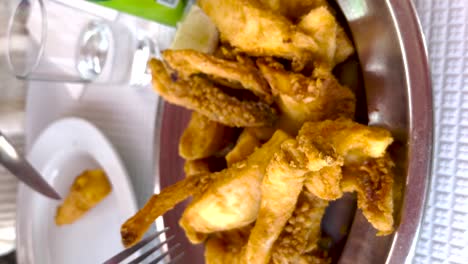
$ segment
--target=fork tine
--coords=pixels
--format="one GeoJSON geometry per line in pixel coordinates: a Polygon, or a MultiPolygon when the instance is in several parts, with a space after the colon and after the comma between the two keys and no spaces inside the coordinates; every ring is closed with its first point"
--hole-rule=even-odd
{"type": "Polygon", "coordinates": [[[179,243],[175,245],[170,249],[166,252],[159,256],[151,262],[149,263],[152,264],[156,264],[163,259],[173,251],[179,247],[180,245],[179,243]]]}
{"type": "Polygon", "coordinates": [[[112,257],[108,260],[103,263],[104,264],[117,264],[121,262],[121,261],[129,256],[153,240],[160,235],[166,232],[169,228],[166,228],[162,230],[145,238],[141,241],[131,247],[126,249],[112,257]]]}
{"type": "Polygon", "coordinates": [[[183,251],[176,256],[177,257],[171,258],[171,260],[166,264],[173,264],[177,262],[179,259],[180,261],[180,258],[184,256],[184,252],[183,251]]]}
{"type": "Polygon", "coordinates": [[[166,244],[176,236],[170,236],[166,241],[162,242],[150,249],[148,251],[141,255],[140,256],[129,263],[127,264],[136,264],[140,262],[150,255],[156,251],[164,245],[166,244]]]}

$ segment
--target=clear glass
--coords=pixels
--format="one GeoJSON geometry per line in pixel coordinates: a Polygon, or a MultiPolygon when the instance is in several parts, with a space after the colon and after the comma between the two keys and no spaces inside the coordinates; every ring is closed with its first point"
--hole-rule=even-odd
{"type": "Polygon", "coordinates": [[[42,81],[72,83],[95,83],[118,84],[127,82],[131,71],[131,61],[136,41],[131,31],[124,25],[98,15],[58,1],[30,0],[22,0],[16,7],[9,21],[7,36],[7,59],[9,67],[17,78],[33,81],[42,81]],[[22,45],[27,45],[25,54],[18,55],[12,51],[14,44],[11,37],[12,30],[23,27],[29,32],[27,41],[22,45]]]}

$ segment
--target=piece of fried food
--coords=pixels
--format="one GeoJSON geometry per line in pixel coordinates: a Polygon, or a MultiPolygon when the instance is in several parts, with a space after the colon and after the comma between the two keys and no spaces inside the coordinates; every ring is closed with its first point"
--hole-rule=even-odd
{"type": "Polygon", "coordinates": [[[252,133],[248,130],[244,129],[237,140],[236,144],[234,147],[225,157],[228,167],[235,163],[246,159],[249,155],[253,153],[257,147],[261,146],[262,144],[258,138],[252,133]]]}
{"type": "Polygon", "coordinates": [[[187,160],[193,160],[205,158],[213,155],[226,145],[226,138],[229,138],[228,134],[232,132],[230,128],[209,119],[205,116],[193,111],[191,117],[191,118],[187,127],[184,131],[179,141],[179,155],[187,160]]]}
{"type": "Polygon", "coordinates": [[[312,9],[321,6],[327,6],[328,4],[326,0],[259,0],[264,6],[269,8],[274,11],[279,13],[293,21],[295,21],[304,15],[312,9]]]}
{"type": "Polygon", "coordinates": [[[197,195],[204,192],[212,180],[212,176],[209,172],[208,174],[201,174],[193,175],[165,188],[158,194],[153,195],[147,202],[143,208],[139,210],[136,214],[127,220],[121,227],[121,236],[123,245],[127,247],[131,246],[140,240],[144,234],[159,216],[172,209],[176,205],[193,195],[197,195]]]}
{"type": "Polygon", "coordinates": [[[279,149],[282,142],[290,138],[290,136],[283,132],[278,130],[269,141],[256,150],[244,161],[236,163],[232,166],[220,172],[213,174],[214,181],[203,194],[195,198],[186,208],[179,222],[183,229],[189,232],[210,233],[243,227],[251,223],[256,219],[260,205],[260,199],[261,195],[260,186],[270,160],[279,149]]]}
{"type": "Polygon", "coordinates": [[[187,178],[191,176],[203,173],[210,173],[210,165],[208,160],[204,159],[201,159],[197,160],[186,160],[184,164],[184,172],[187,178]]]}
{"type": "Polygon", "coordinates": [[[266,173],[261,185],[261,203],[256,222],[245,248],[245,263],[268,263],[270,258],[270,252],[273,245],[283,229],[284,226],[293,213],[298,197],[302,189],[307,169],[301,165],[304,159],[303,154],[297,150],[296,141],[292,139],[283,143],[280,151],[273,156],[267,168],[266,173]]]}
{"type": "Polygon", "coordinates": [[[252,127],[248,128],[245,128],[246,131],[252,134],[259,140],[263,142],[265,142],[269,140],[272,136],[276,130],[276,128],[272,127],[252,127]]]}
{"type": "Polygon", "coordinates": [[[279,128],[283,129],[295,135],[304,122],[309,121],[318,121],[326,119],[335,119],[339,117],[353,118],[355,109],[355,97],[352,91],[346,87],[340,85],[333,75],[325,70],[317,68],[313,77],[307,77],[299,73],[287,72],[280,63],[270,59],[258,59],[257,64],[267,80],[271,87],[274,95],[278,96],[277,102],[281,112],[279,123],[279,128]]]}
{"type": "Polygon", "coordinates": [[[203,10],[212,20],[219,30],[222,39],[226,40],[233,46],[252,56],[272,56],[290,59],[297,59],[302,60],[309,57],[314,53],[318,52],[318,46],[315,40],[297,28],[288,20],[283,16],[265,7],[256,0],[229,0],[225,1],[207,0],[199,0],[198,4],[203,10]]]}
{"type": "Polygon", "coordinates": [[[335,17],[330,10],[330,9],[325,6],[321,6],[311,10],[308,14],[301,18],[297,26],[302,30],[311,36],[313,36],[319,46],[322,53],[321,62],[327,65],[331,68],[345,60],[354,53],[354,49],[352,43],[345,33],[344,29],[340,26],[335,17]]]}
{"type": "Polygon", "coordinates": [[[323,199],[332,200],[339,198],[341,192],[358,192],[358,205],[369,222],[378,230],[380,235],[390,234],[393,230],[393,176],[392,171],[393,163],[386,153],[388,147],[393,141],[390,132],[382,128],[365,126],[346,119],[340,119],[335,121],[311,122],[305,123],[301,129],[297,138],[298,144],[311,144],[322,151],[331,151],[344,158],[344,165],[341,169],[330,167],[318,174],[309,173],[305,185],[310,192],[323,199]],[[336,188],[338,184],[341,191],[336,188]]]}
{"type": "Polygon", "coordinates": [[[322,151],[332,151],[344,158],[345,164],[362,162],[370,158],[379,158],[384,156],[388,147],[393,141],[390,131],[383,128],[366,126],[345,118],[341,118],[336,120],[327,120],[320,122],[306,122],[300,130],[297,138],[299,145],[306,143],[312,144],[322,151]]]}
{"type": "Polygon", "coordinates": [[[343,193],[341,186],[342,177],[342,173],[341,166],[329,166],[321,169],[321,170],[314,172],[310,172],[306,175],[305,186],[309,191],[318,197],[322,199],[330,201],[335,200],[342,197],[343,193]]]}
{"type": "Polygon", "coordinates": [[[112,189],[112,187],[104,171],[100,169],[94,170],[87,170],[76,177],[70,189],[70,192],[62,204],[57,209],[55,220],[56,225],[61,226],[59,225],[71,224],[82,217],[85,213],[94,207],[110,193],[112,189]]]}
{"type": "Polygon", "coordinates": [[[268,103],[272,103],[272,98],[270,90],[267,83],[255,66],[248,63],[242,63],[235,61],[230,61],[216,57],[212,55],[206,54],[193,50],[167,50],[162,53],[164,59],[169,65],[173,69],[183,78],[187,78],[193,75],[200,74],[204,74],[216,80],[222,79],[224,85],[227,81],[229,87],[234,88],[241,88],[249,90],[268,103]]]}
{"type": "Polygon", "coordinates": [[[393,177],[392,168],[394,164],[391,159],[387,156],[380,158],[369,159],[362,163],[358,163],[349,165],[343,167],[343,180],[341,186],[345,192],[349,192],[356,191],[358,196],[358,208],[360,208],[366,218],[378,231],[377,235],[385,235],[390,234],[393,230],[393,177]]]}
{"type": "Polygon", "coordinates": [[[224,264],[228,263],[230,264],[243,263],[241,257],[242,249],[247,241],[252,225],[249,225],[241,228],[212,234],[205,244],[205,260],[206,264],[224,264]]]}
{"type": "Polygon", "coordinates": [[[328,202],[319,198],[304,189],[298,199],[296,206],[292,215],[288,220],[286,225],[274,245],[271,251],[271,263],[301,263],[301,259],[308,261],[302,263],[327,263],[329,259],[318,254],[314,254],[312,262],[312,256],[306,258],[306,255],[319,251],[318,244],[321,235],[320,228],[321,221],[325,212],[328,202]]]}
{"type": "Polygon", "coordinates": [[[239,127],[252,127],[271,126],[277,118],[274,110],[263,102],[241,101],[234,97],[228,95],[209,81],[203,78],[196,76],[192,77],[188,80],[183,80],[174,75],[170,75],[160,60],[153,59],[148,62],[152,73],[152,81],[153,87],[163,98],[171,103],[196,111],[212,120],[228,126],[239,127]]]}

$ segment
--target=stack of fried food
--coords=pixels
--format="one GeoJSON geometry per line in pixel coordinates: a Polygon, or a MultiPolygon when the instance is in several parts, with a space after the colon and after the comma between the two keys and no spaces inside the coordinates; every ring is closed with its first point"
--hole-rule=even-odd
{"type": "Polygon", "coordinates": [[[356,192],[360,210],[381,236],[393,232],[393,187],[392,162],[386,150],[393,140],[391,135],[386,129],[366,126],[353,121],[356,101],[353,92],[338,81],[332,73],[333,68],[353,54],[354,50],[350,40],[334,16],[335,12],[325,0],[288,1],[284,0],[199,0],[198,4],[218,28],[221,38],[219,46],[212,55],[192,50],[167,50],[162,53],[163,60],[152,59],[149,63],[152,72],[154,89],[169,102],[193,110],[192,118],[180,140],[179,153],[185,160],[186,178],[154,195],[142,209],[122,226],[121,233],[124,245],[130,246],[139,240],[156,218],[191,196],[192,200],[179,222],[191,243],[205,243],[206,263],[327,263],[331,260],[319,245],[321,219],[329,202],[340,198],[344,192],[356,192]]]}

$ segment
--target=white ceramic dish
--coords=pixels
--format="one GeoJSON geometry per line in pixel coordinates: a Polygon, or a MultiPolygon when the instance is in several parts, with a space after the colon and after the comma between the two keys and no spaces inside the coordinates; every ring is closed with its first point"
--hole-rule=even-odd
{"type": "Polygon", "coordinates": [[[81,219],[69,226],[57,227],[54,222],[55,210],[60,202],[49,199],[33,191],[27,186],[20,184],[17,199],[17,259],[19,264],[65,263],[69,264],[78,263],[101,263],[123,249],[120,240],[120,225],[137,210],[134,194],[125,169],[119,157],[109,142],[96,127],[81,119],[73,118],[67,118],[51,124],[39,137],[33,146],[28,156],[28,160],[61,195],[65,197],[75,177],[86,169],[102,168],[106,171],[113,188],[112,193],[92,209],[81,219]]]}

